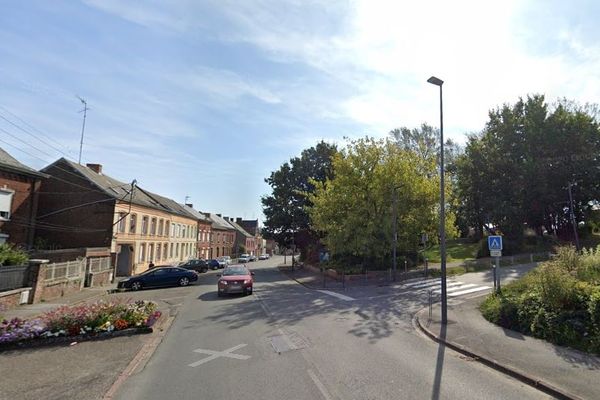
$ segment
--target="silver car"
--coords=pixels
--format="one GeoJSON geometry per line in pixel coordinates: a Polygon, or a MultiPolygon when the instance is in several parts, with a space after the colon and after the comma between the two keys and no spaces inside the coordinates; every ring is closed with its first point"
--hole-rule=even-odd
{"type": "Polygon", "coordinates": [[[248,263],[250,260],[250,255],[248,254],[243,254],[238,258],[238,262],[241,263],[248,263]]]}

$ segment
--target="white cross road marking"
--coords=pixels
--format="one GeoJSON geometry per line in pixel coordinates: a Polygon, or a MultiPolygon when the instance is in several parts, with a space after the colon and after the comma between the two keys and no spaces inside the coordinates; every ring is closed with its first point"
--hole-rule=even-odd
{"type": "MultiPolygon", "coordinates": [[[[478,285],[472,284],[462,284],[460,285],[451,287],[447,287],[447,292],[449,293],[455,291],[461,290],[477,286],[478,285]]],[[[434,293],[441,293],[441,289],[437,289],[439,290],[434,290],[434,293]]]]}
{"type": "Polygon", "coordinates": [[[207,354],[210,356],[203,359],[193,363],[187,365],[191,367],[196,367],[212,360],[222,357],[231,358],[241,360],[246,360],[252,357],[246,355],[234,354],[232,352],[241,348],[247,346],[247,344],[240,344],[229,349],[222,351],[217,351],[202,349],[195,349],[194,352],[202,354],[207,354]]]}
{"type": "Polygon", "coordinates": [[[326,290],[319,290],[317,291],[340,299],[346,301],[350,301],[355,300],[354,298],[344,295],[334,292],[326,290]]]}

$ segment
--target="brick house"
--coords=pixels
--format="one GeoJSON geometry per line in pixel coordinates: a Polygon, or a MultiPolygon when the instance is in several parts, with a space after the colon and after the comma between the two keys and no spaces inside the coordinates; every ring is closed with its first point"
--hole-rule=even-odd
{"type": "Polygon", "coordinates": [[[133,183],[123,183],[102,173],[102,166],[98,164],[88,164],[84,166],[62,158],[41,170],[52,175],[42,183],[38,214],[38,228],[36,236],[52,247],[70,248],[81,247],[110,247],[117,269],[117,275],[125,276],[145,271],[150,263],[161,264],[173,264],[196,256],[197,248],[197,220],[187,212],[184,206],[171,199],[146,191],[133,183]],[[63,230],[54,230],[46,228],[57,225],[63,226],[63,230]]]}
{"type": "Polygon", "coordinates": [[[0,148],[0,243],[9,242],[28,249],[32,247],[35,233],[39,194],[41,183],[48,176],[22,164],[5,151],[0,148]]]}
{"type": "Polygon", "coordinates": [[[263,245],[263,240],[259,225],[258,219],[254,220],[244,220],[238,217],[235,222],[239,225],[251,235],[254,237],[254,245],[253,249],[254,253],[258,255],[262,254],[267,251],[263,245]]]}
{"type": "Polygon", "coordinates": [[[234,242],[234,254],[238,256],[243,253],[245,253],[253,255],[257,255],[256,250],[255,238],[249,233],[232,218],[228,218],[224,218],[235,228],[236,234],[234,242]],[[240,249],[243,245],[243,251],[240,249]]]}
{"type": "Polygon", "coordinates": [[[223,256],[232,256],[235,236],[235,229],[219,214],[205,213],[211,222],[211,234],[210,241],[211,245],[209,258],[217,258],[223,256]]]}
{"type": "Polygon", "coordinates": [[[199,258],[208,259],[210,258],[211,250],[211,242],[210,240],[212,228],[211,227],[212,224],[208,217],[205,214],[194,209],[192,204],[185,204],[185,209],[194,216],[197,220],[197,255],[199,258]]]}

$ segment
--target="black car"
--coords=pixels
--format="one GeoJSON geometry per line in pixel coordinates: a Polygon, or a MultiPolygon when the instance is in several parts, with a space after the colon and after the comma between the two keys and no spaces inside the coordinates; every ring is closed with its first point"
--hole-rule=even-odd
{"type": "Polygon", "coordinates": [[[174,286],[186,286],[193,282],[198,280],[198,274],[194,271],[189,270],[177,267],[158,267],[140,274],[126,279],[119,282],[117,288],[124,289],[139,290],[143,288],[153,287],[174,286]]]}
{"type": "Polygon", "coordinates": [[[206,260],[200,259],[191,259],[186,262],[177,266],[180,268],[182,268],[195,271],[199,273],[207,272],[209,267],[209,266],[206,260]]]}
{"type": "Polygon", "coordinates": [[[211,259],[207,261],[208,265],[208,267],[214,270],[221,268],[220,264],[219,264],[218,260],[214,259],[211,259]]]}

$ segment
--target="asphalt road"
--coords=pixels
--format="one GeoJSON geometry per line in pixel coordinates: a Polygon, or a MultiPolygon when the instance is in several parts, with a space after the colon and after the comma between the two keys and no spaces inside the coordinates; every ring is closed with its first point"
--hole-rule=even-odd
{"type": "Polygon", "coordinates": [[[214,272],[202,275],[198,283],[183,299],[176,318],[167,335],[143,370],[128,379],[117,394],[118,399],[221,399],[254,398],[269,400],[294,399],[540,399],[548,396],[434,343],[417,332],[412,324],[412,315],[425,305],[426,299],[410,291],[400,292],[396,295],[345,300],[334,295],[305,288],[278,271],[275,267],[282,258],[248,264],[256,273],[255,294],[251,296],[237,296],[218,298],[215,291],[217,279],[214,272]]]}

